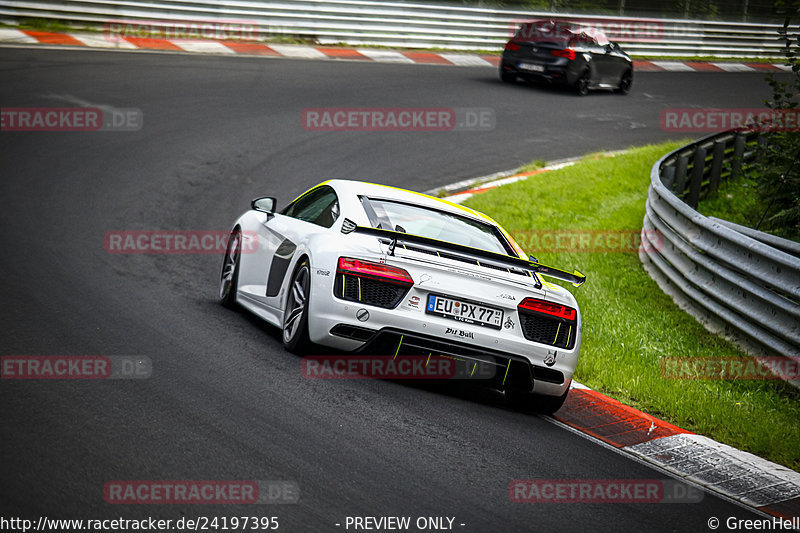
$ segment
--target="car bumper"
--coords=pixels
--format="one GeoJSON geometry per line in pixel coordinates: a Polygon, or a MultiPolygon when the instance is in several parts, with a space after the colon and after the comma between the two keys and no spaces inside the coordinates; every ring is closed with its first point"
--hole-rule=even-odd
{"type": "Polygon", "coordinates": [[[406,301],[395,309],[385,309],[332,298],[317,298],[309,316],[309,329],[311,340],[319,345],[367,355],[388,355],[392,356],[427,355],[452,358],[490,386],[501,390],[514,389],[534,392],[545,395],[560,396],[567,390],[572,379],[580,351],[580,322],[578,322],[574,346],[568,350],[529,341],[515,331],[520,325],[518,314],[512,315],[513,329],[496,330],[488,327],[466,327],[457,321],[425,313],[423,299],[418,308],[409,307],[406,301]],[[458,331],[469,333],[471,338],[457,338],[458,331]]]}
{"type": "Polygon", "coordinates": [[[499,68],[502,73],[513,74],[524,79],[534,81],[544,81],[550,83],[554,83],[568,85],[574,85],[577,81],[579,74],[578,70],[571,64],[566,65],[552,64],[538,64],[527,62],[523,60],[511,58],[503,58],[499,68]],[[541,71],[535,71],[523,67],[527,64],[534,64],[542,69],[541,71]]]}

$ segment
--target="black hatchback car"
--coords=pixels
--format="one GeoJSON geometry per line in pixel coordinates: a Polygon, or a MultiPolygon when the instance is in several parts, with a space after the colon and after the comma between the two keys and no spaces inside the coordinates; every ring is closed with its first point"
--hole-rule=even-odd
{"type": "Polygon", "coordinates": [[[574,88],[579,95],[586,95],[590,89],[603,88],[626,94],[630,91],[633,80],[633,64],[631,58],[615,43],[611,43],[602,31],[566,21],[539,20],[523,23],[505,47],[500,65],[500,76],[503,81],[513,82],[520,78],[530,81],[542,81],[561,84],[574,88]]]}

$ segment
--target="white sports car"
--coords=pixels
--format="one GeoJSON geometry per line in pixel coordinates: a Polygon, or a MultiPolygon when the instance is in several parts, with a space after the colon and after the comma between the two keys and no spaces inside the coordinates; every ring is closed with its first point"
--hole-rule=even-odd
{"type": "Polygon", "coordinates": [[[578,359],[581,339],[581,313],[570,291],[541,279],[543,274],[580,286],[586,278],[578,272],[570,273],[540,264],[534,257],[529,258],[508,233],[485,214],[441,199],[388,186],[345,180],[332,180],[315,186],[277,213],[275,197],[257,198],[233,226],[221,272],[220,301],[228,307],[238,304],[281,329],[287,350],[307,354],[311,347],[320,345],[348,352],[405,356],[440,356],[463,362],[474,376],[476,367],[492,371],[479,373],[514,400],[544,412],[554,412],[564,403],[578,359]]]}

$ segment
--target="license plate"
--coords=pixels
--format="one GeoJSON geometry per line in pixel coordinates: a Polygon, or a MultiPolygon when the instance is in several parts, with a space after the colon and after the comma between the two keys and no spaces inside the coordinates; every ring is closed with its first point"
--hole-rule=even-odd
{"type": "Polygon", "coordinates": [[[519,69],[522,70],[530,71],[535,72],[544,72],[545,68],[541,65],[526,63],[519,63],[519,69]]]}
{"type": "Polygon", "coordinates": [[[433,294],[429,294],[426,309],[426,313],[443,317],[466,323],[489,327],[496,329],[501,329],[503,314],[502,310],[458,299],[455,299],[433,294]]]}

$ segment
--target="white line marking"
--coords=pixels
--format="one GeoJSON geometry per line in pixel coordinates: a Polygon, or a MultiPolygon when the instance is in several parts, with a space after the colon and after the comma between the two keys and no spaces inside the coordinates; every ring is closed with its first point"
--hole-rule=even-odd
{"type": "Polygon", "coordinates": [[[122,49],[136,49],[137,47],[131,43],[120,38],[97,34],[67,34],[90,47],[122,49]]]}
{"type": "Polygon", "coordinates": [[[396,63],[414,63],[414,61],[399,52],[386,50],[366,49],[357,49],[358,52],[377,62],[396,63]]]}
{"type": "Polygon", "coordinates": [[[468,199],[474,195],[471,193],[457,193],[457,194],[443,198],[445,200],[453,203],[460,204],[468,199]]]}
{"type": "Polygon", "coordinates": [[[755,71],[755,69],[746,65],[739,63],[724,63],[726,62],[714,63],[713,62],[710,64],[728,72],[746,72],[755,71]]]}
{"type": "Polygon", "coordinates": [[[117,108],[109,104],[99,104],[91,102],[69,94],[51,94],[43,94],[42,97],[53,100],[66,102],[79,107],[88,108],[97,108],[101,110],[105,113],[109,113],[113,114],[119,110],[117,108]]]}
{"type": "Polygon", "coordinates": [[[478,56],[459,54],[439,54],[440,56],[458,66],[466,66],[495,67],[491,63],[478,56]]]}
{"type": "Polygon", "coordinates": [[[310,46],[273,44],[268,43],[269,48],[286,57],[300,58],[323,59],[328,58],[325,54],[310,46]]]}
{"type": "Polygon", "coordinates": [[[659,61],[651,61],[651,63],[665,70],[670,71],[695,71],[695,69],[681,62],[659,61]]]}
{"type": "Polygon", "coordinates": [[[32,37],[26,34],[21,31],[15,29],[5,28],[0,28],[0,42],[25,43],[38,43],[39,41],[32,37]]]}
{"type": "Polygon", "coordinates": [[[235,51],[229,48],[220,42],[205,40],[170,40],[170,42],[188,52],[208,53],[217,54],[235,54],[235,51]]]}

